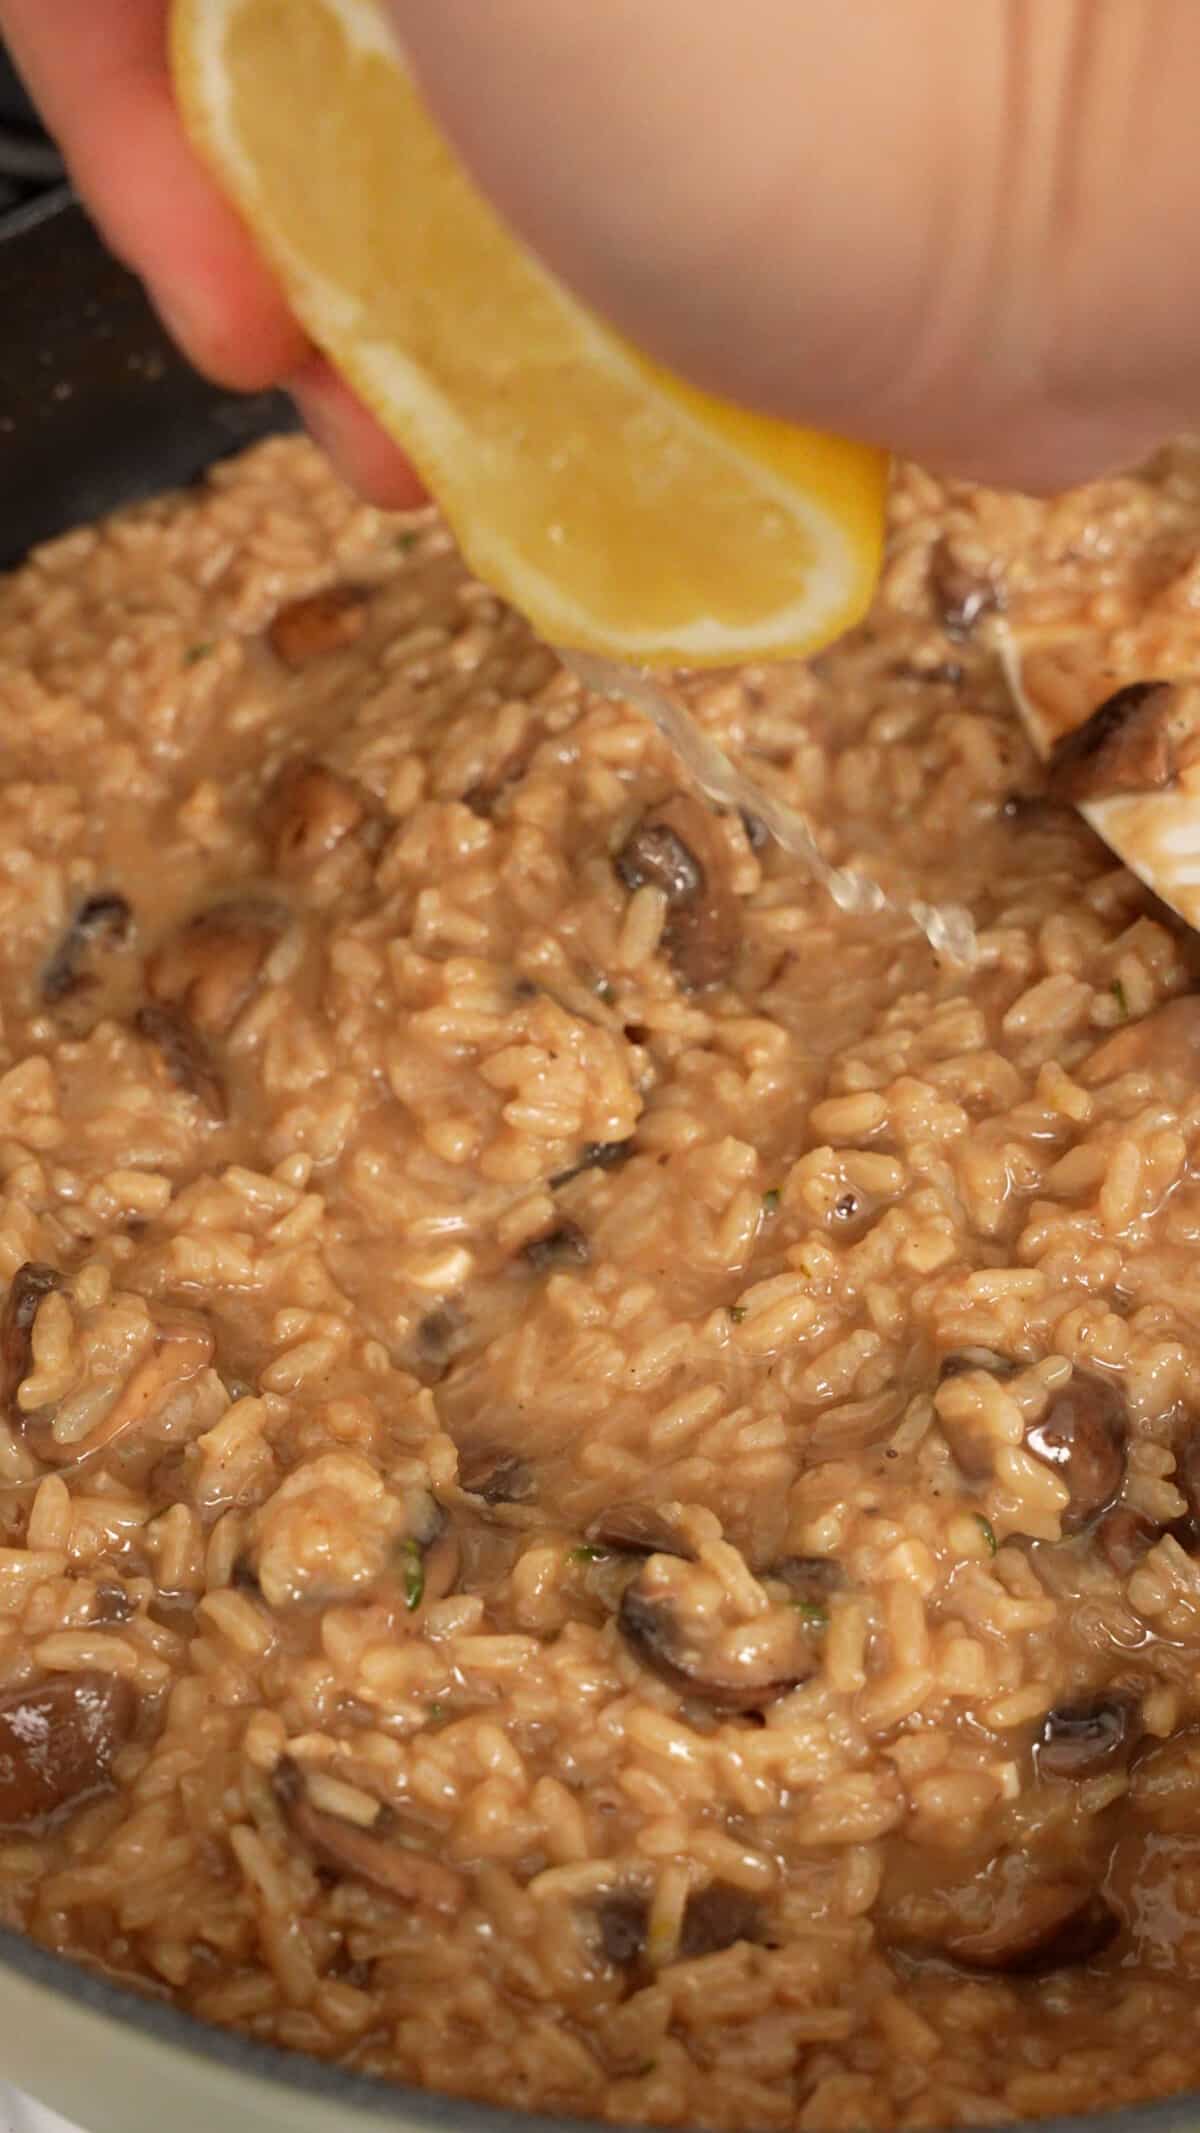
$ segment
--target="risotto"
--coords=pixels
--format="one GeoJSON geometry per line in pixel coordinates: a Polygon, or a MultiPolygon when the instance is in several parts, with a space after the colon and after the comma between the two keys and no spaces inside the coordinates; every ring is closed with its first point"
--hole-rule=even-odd
{"type": "Polygon", "coordinates": [[[386,517],[355,502],[307,444],[287,439],[215,471],[206,485],[56,541],[0,586],[0,1915],[43,1943],[214,2022],[369,2072],[548,2112],[738,2129],[937,2126],[1088,2110],[1200,2085],[1200,966],[1193,937],[1098,843],[1033,762],[985,639],[989,608],[1036,626],[1130,620],[1178,673],[1198,632],[1200,453],[1180,446],[1150,472],[1042,507],[900,475],[887,576],[869,625],[809,670],[753,670],[688,686],[702,726],[815,823],[829,861],[971,909],[980,947],[971,971],[949,966],[899,917],[846,917],[742,815],[704,807],[646,721],[583,688],[464,569],[434,516],[386,517]]]}

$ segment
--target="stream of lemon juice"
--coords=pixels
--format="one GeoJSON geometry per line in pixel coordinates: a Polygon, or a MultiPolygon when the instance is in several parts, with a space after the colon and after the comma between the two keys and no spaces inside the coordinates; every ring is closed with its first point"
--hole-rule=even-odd
{"type": "Polygon", "coordinates": [[[920,901],[897,902],[868,877],[855,869],[834,867],[825,858],[805,817],[786,803],[759,788],[700,727],[688,709],[652,673],[588,654],[559,649],[558,656],[591,692],[630,704],[647,717],[672,747],[700,791],[714,804],[743,809],[755,815],[785,852],[801,861],[842,911],[862,916],[892,912],[910,916],[938,955],[966,969],[976,961],[977,946],[973,920],[964,906],[920,901]]]}

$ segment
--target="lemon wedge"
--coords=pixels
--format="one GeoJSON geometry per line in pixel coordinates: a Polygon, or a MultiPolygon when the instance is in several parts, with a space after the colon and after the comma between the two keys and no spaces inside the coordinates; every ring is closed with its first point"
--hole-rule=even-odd
{"type": "Polygon", "coordinates": [[[633,350],[567,293],[511,235],[471,181],[424,110],[380,0],[174,0],[171,63],[186,127],[278,274],[300,321],[414,463],[438,499],[472,568],[557,644],[640,665],[721,665],[810,653],[857,621],[873,594],[882,550],[887,469],[883,454],[738,409],[684,385],[633,350]]]}

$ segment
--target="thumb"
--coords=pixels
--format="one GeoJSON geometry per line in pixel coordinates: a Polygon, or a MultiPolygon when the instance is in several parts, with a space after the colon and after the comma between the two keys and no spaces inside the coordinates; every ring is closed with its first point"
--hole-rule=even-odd
{"type": "Polygon", "coordinates": [[[881,442],[965,473],[1033,486],[1056,486],[1133,458],[1189,417],[1200,325],[1200,281],[1177,237],[1200,217],[1200,165],[1190,145],[1200,68],[1200,12],[1191,0],[970,0],[740,0],[739,7],[698,9],[688,0],[514,0],[486,9],[475,0],[389,0],[402,38],[438,117],[501,211],[568,285],[641,345],[698,382],[765,410],[881,442]]]}

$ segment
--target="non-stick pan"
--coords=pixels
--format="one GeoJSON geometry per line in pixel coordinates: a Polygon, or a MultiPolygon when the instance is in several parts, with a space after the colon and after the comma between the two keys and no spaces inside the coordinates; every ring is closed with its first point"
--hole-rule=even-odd
{"type": "MultiPolygon", "coordinates": [[[[176,355],[152,318],[137,283],[106,255],[79,206],[64,192],[0,225],[0,566],[14,564],[31,545],[129,501],[198,478],[215,460],[293,422],[286,404],[274,395],[239,400],[208,387],[176,355]]],[[[525,2133],[529,2118],[496,2105],[472,2105],[358,2076],[209,2027],[153,1999],[125,1990],[0,1928],[0,2074],[91,2133],[368,2133],[372,2127],[435,2133],[525,2133]]],[[[1058,2121],[1050,2133],[1198,2133],[1200,2095],[1095,2118],[1058,2121]]]]}

